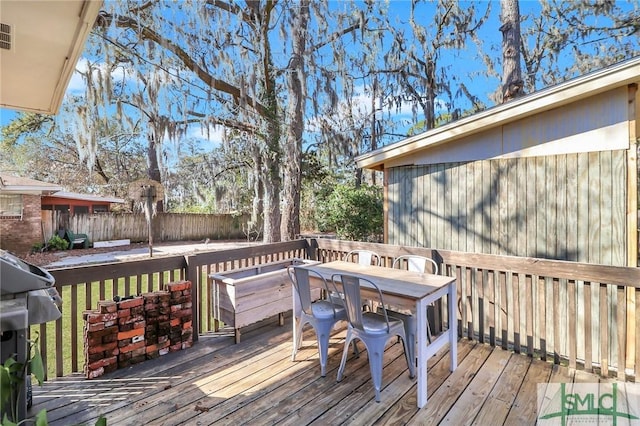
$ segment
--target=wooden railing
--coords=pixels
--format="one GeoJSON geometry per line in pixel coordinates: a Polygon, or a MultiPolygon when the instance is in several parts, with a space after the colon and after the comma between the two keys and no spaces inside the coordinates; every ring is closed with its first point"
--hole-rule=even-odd
{"type": "MultiPolygon", "coordinates": [[[[83,311],[96,309],[98,300],[111,300],[115,296],[137,295],[162,289],[165,283],[188,278],[193,283],[194,329],[203,334],[213,330],[208,281],[206,276],[210,273],[230,270],[261,263],[291,258],[307,258],[308,243],[305,239],[290,242],[261,245],[229,250],[199,253],[194,255],[153,258],[135,261],[54,269],[49,270],[56,280],[55,285],[63,298],[63,317],[59,320],[38,326],[40,350],[48,372],[58,377],[83,370],[83,311]]],[[[193,338],[197,340],[197,332],[193,338]]]]}
{"type": "Polygon", "coordinates": [[[374,250],[382,256],[384,265],[390,266],[393,258],[402,254],[417,254],[430,257],[437,261],[443,274],[457,276],[458,300],[458,331],[460,336],[523,353],[556,363],[564,363],[573,368],[580,367],[608,377],[613,370],[621,381],[629,376],[640,377],[640,344],[635,342],[640,335],[640,268],[610,266],[520,257],[491,255],[380,244],[319,239],[311,241],[318,259],[324,262],[340,258],[345,252],[357,248],[374,250]]]}
{"type": "Polygon", "coordinates": [[[458,298],[458,332],[460,336],[558,363],[597,372],[607,377],[614,370],[620,379],[640,377],[640,344],[636,344],[636,337],[640,337],[640,268],[628,268],[528,258],[479,254],[326,239],[311,239],[180,256],[156,258],[131,262],[49,270],[56,279],[56,286],[64,299],[63,318],[53,323],[39,326],[41,351],[53,374],[60,376],[83,370],[82,311],[96,308],[98,300],[158,290],[167,282],[188,278],[193,283],[194,329],[200,334],[213,331],[208,274],[291,258],[310,258],[325,262],[341,258],[347,251],[357,248],[374,250],[381,255],[385,266],[390,266],[394,257],[403,254],[419,254],[434,258],[439,263],[441,273],[457,276],[458,298]]]}

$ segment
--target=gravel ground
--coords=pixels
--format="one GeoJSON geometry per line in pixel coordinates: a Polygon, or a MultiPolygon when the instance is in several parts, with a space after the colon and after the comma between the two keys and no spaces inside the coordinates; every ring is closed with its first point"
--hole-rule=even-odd
{"type": "MultiPolygon", "coordinates": [[[[56,251],[49,251],[38,253],[18,254],[18,256],[27,262],[39,266],[45,266],[58,261],[67,257],[75,257],[93,254],[106,253],[120,251],[130,250],[148,247],[148,243],[144,242],[145,243],[132,243],[126,246],[108,247],[56,251]]],[[[200,241],[196,242],[167,242],[160,244],[154,244],[154,247],[168,246],[173,245],[182,245],[191,243],[196,244],[202,242],[200,241]]]]}

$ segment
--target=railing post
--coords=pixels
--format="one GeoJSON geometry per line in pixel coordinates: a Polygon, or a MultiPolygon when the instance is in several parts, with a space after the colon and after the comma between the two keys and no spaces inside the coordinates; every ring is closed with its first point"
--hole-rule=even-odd
{"type": "Polygon", "coordinates": [[[191,282],[192,300],[192,318],[193,342],[196,343],[199,339],[200,326],[199,325],[201,316],[199,299],[200,291],[200,283],[197,264],[191,261],[192,256],[185,256],[186,272],[186,279],[191,282]]]}
{"type": "Polygon", "coordinates": [[[305,239],[306,243],[307,243],[306,250],[307,254],[307,258],[310,260],[317,260],[318,244],[317,240],[314,238],[309,238],[305,239]]]}

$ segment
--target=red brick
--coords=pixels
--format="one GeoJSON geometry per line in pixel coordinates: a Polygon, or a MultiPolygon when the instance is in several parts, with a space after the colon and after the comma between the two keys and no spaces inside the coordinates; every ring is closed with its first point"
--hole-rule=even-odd
{"type": "Polygon", "coordinates": [[[129,344],[129,345],[120,348],[120,352],[121,354],[126,353],[133,351],[137,349],[144,348],[146,342],[142,341],[141,342],[129,344]]]}
{"type": "Polygon", "coordinates": [[[118,320],[118,313],[116,312],[112,312],[114,313],[103,313],[102,316],[102,320],[105,322],[118,320]]]}
{"type": "Polygon", "coordinates": [[[91,354],[85,354],[86,360],[87,361],[85,362],[92,363],[104,358],[105,356],[103,352],[99,352],[101,353],[91,354]]]}
{"type": "Polygon", "coordinates": [[[101,376],[105,373],[105,369],[102,367],[100,368],[92,371],[88,371],[87,376],[86,374],[87,379],[91,379],[96,378],[101,376]]]}
{"type": "Polygon", "coordinates": [[[180,318],[174,318],[170,320],[170,323],[171,327],[176,327],[181,325],[181,321],[180,318]]]}
{"type": "Polygon", "coordinates": [[[131,314],[131,309],[129,308],[125,309],[122,309],[118,310],[117,315],[118,313],[118,318],[129,317],[131,314]]]}
{"type": "Polygon", "coordinates": [[[90,333],[102,330],[104,330],[104,323],[102,322],[100,322],[96,324],[85,324],[85,328],[84,329],[85,331],[90,333]]]}
{"type": "Polygon", "coordinates": [[[82,315],[86,318],[84,318],[85,321],[91,324],[99,323],[100,322],[104,322],[102,314],[101,314],[97,312],[87,312],[82,315]]]}
{"type": "Polygon", "coordinates": [[[158,301],[158,294],[155,292],[149,292],[147,293],[143,293],[141,296],[145,299],[145,303],[157,303],[158,301]]]}
{"type": "MultiPolygon", "coordinates": [[[[90,330],[92,329],[87,330],[87,338],[101,337],[112,334],[117,334],[119,328],[115,326],[107,327],[104,326],[104,323],[102,323],[102,327],[99,327],[95,330],[90,330]]],[[[101,324],[96,324],[93,326],[98,326],[101,324]]],[[[88,328],[92,328],[91,326],[88,328]]]]}
{"type": "Polygon", "coordinates": [[[142,346],[142,347],[135,349],[132,351],[131,352],[133,358],[138,357],[142,355],[143,357],[146,353],[146,346],[142,346]]]}
{"type": "Polygon", "coordinates": [[[110,351],[118,347],[118,346],[117,342],[109,342],[111,343],[107,343],[88,348],[88,352],[89,354],[93,354],[108,351],[110,351]]]}
{"type": "Polygon", "coordinates": [[[146,348],[146,352],[148,353],[153,351],[157,351],[161,349],[168,348],[169,346],[169,342],[167,341],[163,342],[165,343],[161,343],[150,345],[149,344],[146,348]]]}
{"type": "Polygon", "coordinates": [[[144,335],[144,329],[140,328],[142,329],[133,329],[129,331],[121,332],[118,333],[118,340],[130,339],[131,338],[135,336],[139,336],[144,335]]]}
{"type": "Polygon", "coordinates": [[[99,301],[98,304],[98,309],[99,309],[101,313],[114,313],[116,312],[118,308],[116,303],[112,301],[99,301]]]}
{"type": "MultiPolygon", "coordinates": [[[[85,340],[85,344],[88,345],[90,346],[88,347],[96,346],[102,344],[103,342],[103,340],[102,336],[98,336],[94,337],[87,337],[85,340]]],[[[109,342],[104,342],[104,343],[108,343],[109,342]]]]}
{"type": "Polygon", "coordinates": [[[165,286],[166,289],[170,292],[174,292],[186,290],[191,288],[191,282],[189,281],[182,281],[180,282],[170,283],[165,286]]]}
{"type": "Polygon", "coordinates": [[[118,308],[120,309],[124,309],[136,307],[141,306],[144,304],[144,299],[141,297],[134,297],[136,298],[126,300],[119,302],[118,303],[118,308]]]}
{"type": "Polygon", "coordinates": [[[182,325],[183,329],[187,329],[192,327],[192,321],[190,320],[188,321],[183,323],[182,325]]]}
{"type": "Polygon", "coordinates": [[[98,361],[89,364],[88,367],[91,370],[96,370],[103,367],[116,363],[117,363],[117,357],[115,356],[111,356],[113,357],[104,358],[98,361]]]}
{"type": "Polygon", "coordinates": [[[171,316],[173,318],[177,318],[192,317],[192,310],[190,307],[189,309],[185,309],[173,312],[171,316]]]}

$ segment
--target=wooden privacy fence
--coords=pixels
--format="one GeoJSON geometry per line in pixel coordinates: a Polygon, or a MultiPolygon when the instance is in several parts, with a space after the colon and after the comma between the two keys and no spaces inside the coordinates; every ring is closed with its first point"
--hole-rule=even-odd
{"type": "Polygon", "coordinates": [[[60,376],[81,370],[80,359],[82,352],[82,310],[95,309],[98,300],[159,290],[165,283],[186,278],[193,283],[194,331],[206,333],[214,330],[208,274],[293,258],[309,258],[325,262],[338,259],[351,249],[371,249],[382,255],[385,266],[390,266],[394,257],[403,254],[418,254],[435,258],[443,274],[457,276],[458,299],[458,332],[460,336],[558,363],[566,363],[571,367],[578,366],[607,376],[614,370],[620,379],[640,377],[640,347],[635,340],[640,334],[640,269],[507,256],[479,254],[391,245],[323,239],[311,239],[254,246],[246,248],[200,253],[188,256],[164,257],[128,262],[57,269],[51,270],[63,299],[63,317],[55,322],[39,325],[41,350],[50,373],[60,376]]]}
{"type": "MultiPolygon", "coordinates": [[[[128,239],[133,242],[148,241],[148,226],[144,214],[123,213],[78,214],[71,216],[63,212],[53,211],[43,211],[42,219],[44,237],[46,241],[62,227],[67,228],[76,233],[84,233],[88,235],[91,241],[104,241],[128,239]]],[[[246,224],[249,219],[248,215],[214,214],[160,213],[153,219],[154,233],[154,240],[159,241],[170,241],[203,240],[207,238],[214,240],[227,239],[243,239],[247,237],[245,232],[246,224]]]]}
{"type": "Polygon", "coordinates": [[[640,268],[610,266],[522,257],[491,255],[380,244],[319,239],[311,241],[317,252],[317,259],[324,262],[337,259],[350,250],[358,248],[374,250],[383,256],[383,264],[390,267],[394,257],[403,254],[416,254],[430,257],[437,261],[441,273],[457,276],[458,302],[458,332],[462,336],[558,363],[563,362],[574,368],[579,364],[585,369],[608,377],[611,370],[615,370],[619,379],[625,380],[625,373],[640,378],[640,345],[635,341],[640,335],[640,268]]]}

